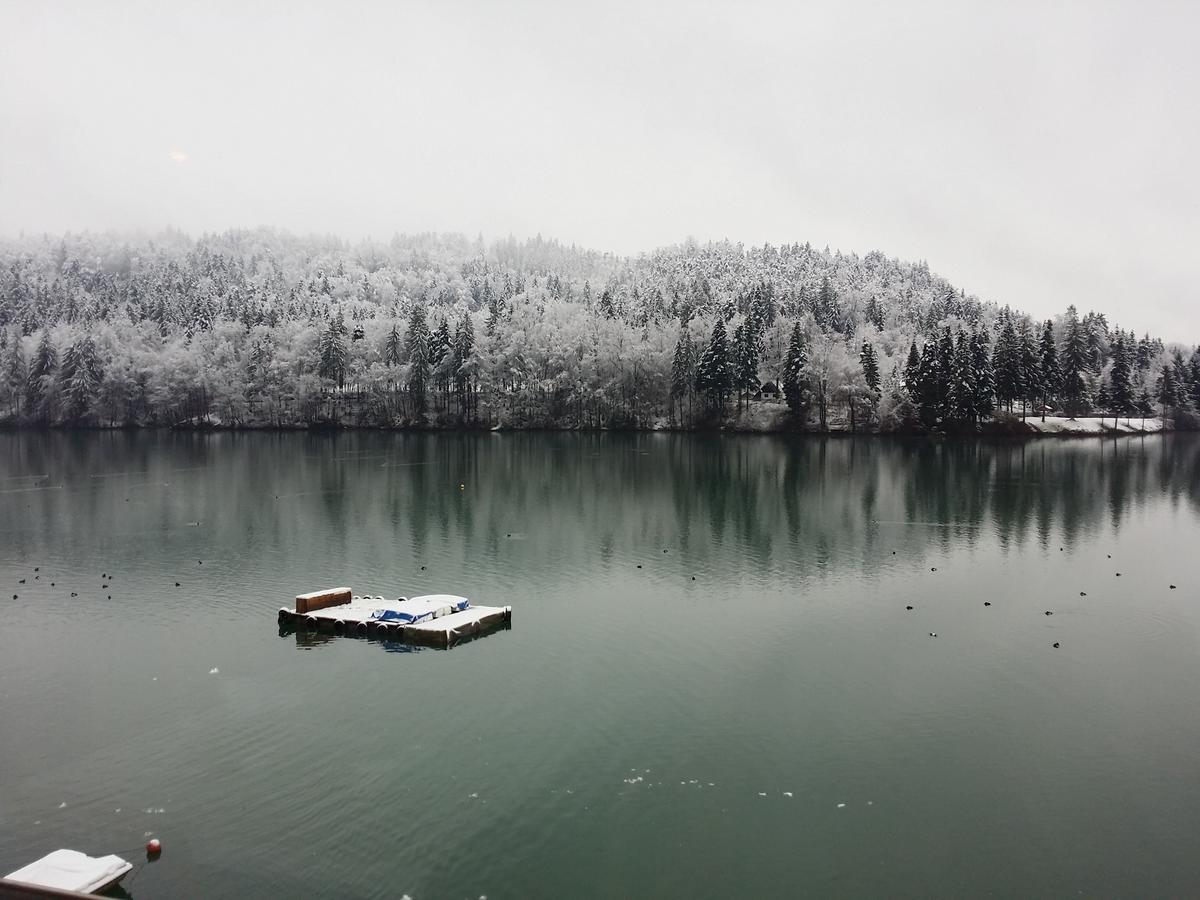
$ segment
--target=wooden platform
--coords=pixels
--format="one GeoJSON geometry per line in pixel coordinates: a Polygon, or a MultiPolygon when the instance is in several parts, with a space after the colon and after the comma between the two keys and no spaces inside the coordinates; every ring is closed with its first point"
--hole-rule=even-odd
{"type": "Polygon", "coordinates": [[[435,595],[387,600],[381,597],[355,597],[348,587],[297,596],[294,609],[279,608],[278,623],[312,631],[328,630],[340,635],[368,636],[418,645],[448,647],[462,640],[508,625],[511,621],[511,607],[473,606],[464,598],[453,595],[435,595]]]}

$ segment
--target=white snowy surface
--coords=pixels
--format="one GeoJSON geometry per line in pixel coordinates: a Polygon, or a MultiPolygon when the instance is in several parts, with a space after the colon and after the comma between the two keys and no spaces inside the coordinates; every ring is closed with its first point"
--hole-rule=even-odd
{"type": "Polygon", "coordinates": [[[492,607],[476,606],[466,610],[432,620],[408,626],[411,629],[416,629],[429,632],[450,634],[465,626],[481,622],[488,618],[505,612],[509,607],[492,607]]]}
{"type": "Polygon", "coordinates": [[[375,612],[383,610],[393,610],[406,612],[416,616],[429,611],[436,617],[450,614],[460,603],[467,602],[467,598],[453,595],[427,595],[408,599],[388,600],[379,596],[354,597],[350,604],[342,604],[311,611],[305,615],[332,621],[363,622],[371,620],[375,612]]]}
{"type": "Polygon", "coordinates": [[[115,855],[94,858],[80,852],[68,849],[59,849],[26,866],[7,875],[7,879],[49,888],[86,893],[91,893],[121,877],[132,868],[132,864],[115,855]]]}
{"type": "Polygon", "coordinates": [[[1147,417],[1143,420],[1140,416],[1122,417],[1116,420],[1112,417],[1084,417],[1072,418],[1047,416],[1044,422],[1038,417],[1028,416],[1024,422],[1040,432],[1051,433],[1066,433],[1097,434],[1110,432],[1125,433],[1161,432],[1163,423],[1161,417],[1147,417]]]}

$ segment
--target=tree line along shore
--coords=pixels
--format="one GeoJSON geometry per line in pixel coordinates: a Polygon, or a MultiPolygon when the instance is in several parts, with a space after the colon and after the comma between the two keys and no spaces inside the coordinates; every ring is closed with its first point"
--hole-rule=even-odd
{"type": "Polygon", "coordinates": [[[1077,433],[1195,428],[1200,421],[1200,348],[1135,334],[1073,304],[1046,321],[978,299],[931,273],[926,263],[904,263],[876,252],[861,256],[799,245],[686,244],[625,258],[543,240],[494,242],[431,233],[356,244],[260,229],[193,238],[172,231],[151,237],[85,234],[0,241],[0,424],[19,427],[64,427],[713,429],[822,432],[1077,433]]]}

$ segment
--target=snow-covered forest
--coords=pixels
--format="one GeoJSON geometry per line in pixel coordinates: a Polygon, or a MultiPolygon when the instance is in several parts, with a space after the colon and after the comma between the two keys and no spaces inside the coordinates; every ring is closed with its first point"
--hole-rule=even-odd
{"type": "Polygon", "coordinates": [[[1045,322],[963,293],[919,263],[906,263],[874,252],[861,256],[796,244],[747,248],[735,243],[687,244],[628,259],[542,240],[495,242],[431,233],[360,244],[255,229],[193,239],[174,231],[147,238],[85,234],[0,241],[0,420],[11,424],[299,426],[327,425],[598,428],[729,427],[851,430],[972,429],[995,419],[1053,410],[1067,415],[1160,413],[1191,424],[1200,405],[1200,350],[1125,331],[1101,312],[1081,312],[1065,297],[1063,314],[1045,322]]]}

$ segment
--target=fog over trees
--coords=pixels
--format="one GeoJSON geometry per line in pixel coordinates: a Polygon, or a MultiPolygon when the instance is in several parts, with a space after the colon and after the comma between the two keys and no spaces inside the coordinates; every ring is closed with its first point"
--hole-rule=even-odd
{"type": "Polygon", "coordinates": [[[862,257],[799,244],[747,248],[735,243],[685,244],[628,259],[543,240],[485,242],[456,235],[423,234],[357,244],[262,229],[191,238],[173,231],[148,238],[90,234],[0,240],[0,421],[17,424],[290,426],[315,425],[599,428],[728,427],[887,430],[945,427],[969,430],[1000,417],[1043,414],[1140,416],[1160,413],[1186,420],[1200,405],[1200,350],[1130,333],[1065,297],[1063,314],[1045,322],[966,294],[918,263],[905,263],[874,251],[862,257]]]}

